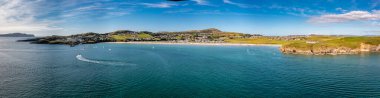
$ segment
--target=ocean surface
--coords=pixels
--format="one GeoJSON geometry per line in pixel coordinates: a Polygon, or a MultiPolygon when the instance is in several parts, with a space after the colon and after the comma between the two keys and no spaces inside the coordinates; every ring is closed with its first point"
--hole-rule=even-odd
{"type": "Polygon", "coordinates": [[[30,98],[37,97],[43,98],[52,97],[199,97],[212,97],[216,98],[231,97],[380,97],[380,54],[343,55],[337,56],[317,56],[285,55],[280,53],[277,46],[206,46],[184,45],[173,45],[125,44],[105,43],[86,45],[80,45],[75,47],[71,47],[64,45],[53,45],[31,44],[23,42],[15,42],[17,38],[0,38],[0,97],[12,97],[19,98],[26,97],[30,98]]]}

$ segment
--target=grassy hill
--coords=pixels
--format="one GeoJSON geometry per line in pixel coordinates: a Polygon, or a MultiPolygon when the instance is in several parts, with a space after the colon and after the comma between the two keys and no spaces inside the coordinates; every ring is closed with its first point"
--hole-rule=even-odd
{"type": "Polygon", "coordinates": [[[131,34],[117,35],[112,35],[111,38],[117,41],[125,41],[129,39],[130,40],[137,40],[148,39],[152,39],[153,37],[152,35],[143,33],[139,33],[141,34],[131,34]]]}
{"type": "Polygon", "coordinates": [[[242,39],[232,39],[226,40],[226,42],[233,43],[237,43],[258,44],[279,44],[284,46],[282,47],[290,47],[299,49],[304,50],[308,50],[316,48],[332,48],[345,47],[353,49],[359,48],[361,43],[363,43],[373,45],[379,45],[380,43],[380,37],[368,37],[358,36],[352,37],[332,36],[324,36],[318,35],[320,36],[310,36],[296,40],[286,40],[283,38],[263,37],[254,38],[242,39]]]}
{"type": "Polygon", "coordinates": [[[289,41],[274,39],[263,37],[261,38],[247,38],[243,39],[245,38],[237,39],[231,39],[225,40],[226,42],[231,43],[237,43],[252,44],[282,44],[280,45],[285,44],[291,43],[298,42],[300,41],[289,41]]]}
{"type": "Polygon", "coordinates": [[[293,47],[298,49],[309,50],[307,49],[324,48],[332,48],[345,47],[349,48],[354,49],[360,48],[360,44],[363,43],[371,45],[379,45],[380,43],[380,37],[335,37],[337,38],[321,39],[318,40],[319,42],[315,44],[309,44],[305,42],[299,42],[284,44],[283,47],[293,47]]]}

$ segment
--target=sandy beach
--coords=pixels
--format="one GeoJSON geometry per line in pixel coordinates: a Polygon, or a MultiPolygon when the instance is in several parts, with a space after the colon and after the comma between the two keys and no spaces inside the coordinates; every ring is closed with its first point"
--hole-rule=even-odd
{"type": "Polygon", "coordinates": [[[250,44],[234,43],[182,43],[166,42],[106,42],[108,43],[123,44],[156,44],[171,45],[195,45],[210,46],[278,46],[278,47],[282,45],[274,44],[250,44]]]}

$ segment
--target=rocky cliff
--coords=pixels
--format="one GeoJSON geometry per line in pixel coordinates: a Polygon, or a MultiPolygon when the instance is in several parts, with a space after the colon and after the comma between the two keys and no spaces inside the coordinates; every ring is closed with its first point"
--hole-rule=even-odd
{"type": "Polygon", "coordinates": [[[282,46],[280,49],[280,51],[286,54],[297,54],[314,55],[331,55],[348,54],[356,54],[366,52],[380,52],[380,44],[378,45],[374,45],[363,43],[361,43],[359,48],[340,47],[316,47],[310,46],[310,48],[306,49],[305,48],[301,49],[300,48],[292,47],[282,46]]]}
{"type": "Polygon", "coordinates": [[[360,47],[360,51],[365,52],[379,52],[380,50],[380,44],[378,45],[373,45],[369,44],[361,43],[360,47]]]}

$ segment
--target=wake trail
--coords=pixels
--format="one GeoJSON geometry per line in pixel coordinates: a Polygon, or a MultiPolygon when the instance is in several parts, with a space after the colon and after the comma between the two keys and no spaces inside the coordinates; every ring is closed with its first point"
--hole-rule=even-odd
{"type": "Polygon", "coordinates": [[[136,64],[121,62],[106,61],[94,60],[88,59],[84,57],[81,55],[77,55],[76,57],[78,60],[90,63],[102,64],[109,65],[119,65],[124,66],[128,65],[131,66],[135,66],[136,64]]]}

